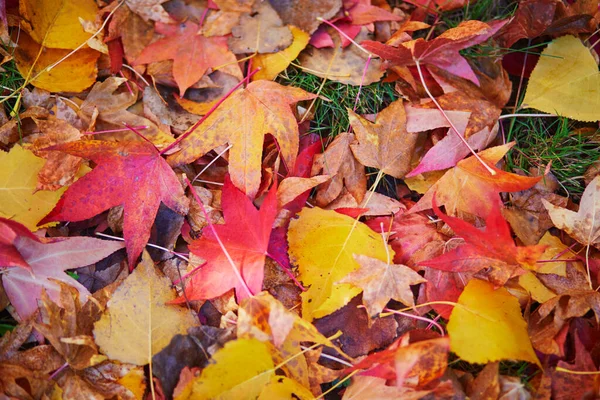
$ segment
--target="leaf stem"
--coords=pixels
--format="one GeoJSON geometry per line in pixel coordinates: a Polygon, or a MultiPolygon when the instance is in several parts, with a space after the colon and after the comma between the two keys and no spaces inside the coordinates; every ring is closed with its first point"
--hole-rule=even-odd
{"type": "Polygon", "coordinates": [[[466,139],[462,136],[451,120],[445,112],[441,106],[429,90],[424,78],[419,61],[417,59],[413,59],[417,68],[420,79],[423,86],[427,94],[450,125],[451,126],[450,130],[454,132],[462,142],[469,150],[473,155],[485,168],[491,175],[496,175],[496,172],[485,163],[483,159],[479,156],[469,144],[466,139]]]}

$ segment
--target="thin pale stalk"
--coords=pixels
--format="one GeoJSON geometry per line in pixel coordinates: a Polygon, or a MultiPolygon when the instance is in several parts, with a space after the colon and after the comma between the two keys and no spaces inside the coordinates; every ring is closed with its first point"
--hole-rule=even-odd
{"type": "Polygon", "coordinates": [[[418,320],[426,322],[433,326],[435,326],[440,332],[442,336],[445,336],[445,332],[440,324],[439,324],[435,321],[431,319],[411,314],[406,313],[401,311],[393,310],[385,307],[384,311],[399,315],[418,320]]]}
{"type": "Polygon", "coordinates": [[[491,175],[496,175],[496,172],[486,164],[484,160],[477,154],[467,141],[459,132],[452,121],[445,112],[441,106],[429,90],[424,78],[419,61],[414,59],[415,64],[417,68],[420,79],[425,91],[441,113],[450,125],[451,129],[450,130],[455,133],[462,142],[469,150],[473,155],[485,168],[491,175]]]}
{"type": "Polygon", "coordinates": [[[240,270],[236,266],[233,260],[221,240],[202,202],[198,196],[191,183],[187,177],[184,177],[185,181],[189,188],[194,198],[199,205],[204,215],[210,229],[233,270],[234,274],[249,297],[251,297],[254,295],[241,275],[240,270]]]}

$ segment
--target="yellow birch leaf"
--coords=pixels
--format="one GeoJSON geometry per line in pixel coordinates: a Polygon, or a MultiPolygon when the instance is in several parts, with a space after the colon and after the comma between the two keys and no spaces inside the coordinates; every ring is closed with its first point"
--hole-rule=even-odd
{"type": "Polygon", "coordinates": [[[261,68],[252,78],[252,80],[266,79],[267,80],[274,80],[280,72],[284,71],[308,44],[310,38],[309,34],[294,26],[288,26],[293,36],[293,41],[290,46],[283,50],[276,53],[266,54],[259,54],[252,59],[253,68],[261,68]]]}
{"type": "Polygon", "coordinates": [[[270,354],[270,349],[268,345],[256,339],[238,339],[226,343],[223,348],[216,352],[212,358],[212,363],[204,368],[200,376],[194,379],[191,391],[175,397],[175,400],[228,399],[234,400],[241,399],[256,399],[275,375],[275,366],[270,354]]]}
{"type": "Polygon", "coordinates": [[[259,400],[286,399],[312,400],[316,397],[305,387],[293,380],[283,376],[273,376],[270,382],[265,386],[258,399],[259,400]]]}
{"type": "Polygon", "coordinates": [[[80,92],[91,86],[96,81],[97,69],[96,62],[100,54],[98,51],[88,48],[81,49],[59,63],[48,71],[46,69],[67,55],[71,50],[46,48],[40,53],[41,46],[22,31],[18,39],[18,45],[15,49],[14,56],[18,70],[25,77],[31,79],[35,77],[30,83],[39,88],[54,92],[80,92]]]}
{"type": "Polygon", "coordinates": [[[145,375],[144,371],[142,367],[135,367],[130,370],[126,375],[118,379],[117,383],[123,386],[129,390],[134,396],[136,400],[143,400],[146,388],[146,384],[145,375]]]}
{"type": "Polygon", "coordinates": [[[309,287],[307,291],[302,293],[302,315],[307,321],[330,314],[343,306],[353,297],[360,293],[361,289],[348,284],[333,285],[351,273],[361,267],[352,255],[358,254],[386,261],[394,256],[393,250],[387,249],[382,237],[364,224],[348,216],[329,210],[324,210],[316,207],[311,209],[305,208],[299,214],[299,218],[291,221],[288,236],[290,257],[298,266],[300,280],[309,287]]]}
{"type": "Polygon", "coordinates": [[[533,272],[529,271],[519,277],[519,285],[526,290],[530,294],[532,299],[540,303],[540,304],[544,303],[548,300],[556,296],[556,294],[546,287],[537,277],[533,272]]]}
{"type": "Polygon", "coordinates": [[[95,341],[103,353],[113,360],[140,365],[148,364],[153,356],[169,344],[173,336],[177,334],[185,334],[188,328],[197,324],[193,316],[187,309],[176,306],[164,304],[177,297],[168,278],[157,274],[156,269],[148,253],[144,251],[141,262],[138,266],[117,289],[107,304],[107,309],[99,320],[94,324],[94,335],[95,341]]]}
{"type": "Polygon", "coordinates": [[[512,359],[532,362],[541,365],[533,349],[527,330],[527,323],[522,317],[520,305],[517,299],[504,288],[494,289],[493,285],[488,282],[476,279],[471,279],[458,299],[459,306],[455,306],[451,314],[447,327],[452,351],[456,353],[461,359],[471,363],[486,363],[501,360],[512,359]]]}
{"type": "MultiPolygon", "coordinates": [[[[552,235],[547,231],[537,244],[548,246],[539,259],[547,261],[555,259],[565,260],[566,259],[576,259],[577,255],[573,252],[557,237],[552,235]]],[[[567,275],[566,270],[566,261],[558,261],[554,262],[545,262],[538,265],[537,273],[551,274],[555,274],[563,277],[567,275]]]]}
{"type": "Polygon", "coordinates": [[[582,121],[595,121],[600,120],[600,76],[597,64],[587,47],[583,44],[579,38],[572,36],[564,36],[553,40],[542,53],[537,64],[531,74],[523,103],[527,106],[546,112],[560,115],[582,121]]]}
{"type": "Polygon", "coordinates": [[[49,48],[66,49],[74,49],[87,41],[92,35],[84,30],[78,18],[89,21],[94,21],[99,10],[95,0],[20,0],[19,5],[21,26],[36,42],[49,48]]]}
{"type": "Polygon", "coordinates": [[[21,223],[34,232],[38,228],[36,224],[53,209],[66,187],[55,191],[36,191],[38,180],[38,173],[47,161],[34,155],[31,151],[24,149],[16,144],[8,153],[0,151],[0,207],[0,217],[7,218],[21,223]]]}

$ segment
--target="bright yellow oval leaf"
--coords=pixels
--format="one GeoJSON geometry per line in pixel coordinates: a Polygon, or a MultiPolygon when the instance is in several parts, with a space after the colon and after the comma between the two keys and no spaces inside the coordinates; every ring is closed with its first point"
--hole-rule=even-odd
{"type": "Polygon", "coordinates": [[[175,398],[175,400],[226,399],[236,400],[241,399],[256,399],[275,374],[275,366],[271,357],[268,345],[256,339],[239,339],[234,341],[227,342],[223,348],[216,352],[212,358],[212,363],[202,370],[202,374],[193,381],[191,392],[175,398]]]}
{"type": "Polygon", "coordinates": [[[36,191],[38,180],[38,173],[44,165],[45,160],[34,155],[31,151],[24,149],[20,145],[16,145],[7,153],[0,150],[0,217],[8,218],[23,224],[29,229],[33,231],[38,229],[36,225],[43,217],[53,209],[66,187],[56,191],[36,191]]]}
{"type": "Polygon", "coordinates": [[[264,79],[269,80],[275,79],[279,73],[285,70],[293,60],[295,60],[302,50],[307,46],[310,39],[310,35],[300,29],[293,26],[289,26],[293,36],[293,41],[290,46],[280,52],[268,54],[259,54],[252,59],[253,68],[261,68],[252,78],[252,80],[264,79]]]}
{"type": "Polygon", "coordinates": [[[299,266],[299,279],[310,288],[302,294],[302,316],[309,321],[330,314],[343,306],[353,297],[360,293],[361,289],[348,284],[336,285],[333,284],[359,268],[359,263],[354,259],[353,254],[363,255],[385,261],[395,255],[392,249],[387,249],[382,237],[364,224],[348,216],[329,210],[324,210],[316,207],[311,209],[305,208],[299,214],[299,218],[291,221],[288,236],[290,257],[299,266]]]}
{"type": "Polygon", "coordinates": [[[71,50],[45,48],[40,54],[40,45],[34,41],[26,33],[21,33],[14,54],[17,67],[20,73],[26,78],[33,79],[30,83],[37,87],[53,92],[80,92],[91,86],[96,80],[97,70],[96,61],[101,53],[89,48],[82,49],[65,59],[48,71],[46,69],[67,55],[71,50]]]}
{"type": "Polygon", "coordinates": [[[107,309],[99,320],[94,324],[94,335],[95,341],[103,353],[113,360],[140,365],[149,364],[150,358],[168,345],[175,334],[186,334],[188,328],[196,325],[195,318],[188,310],[180,307],[164,304],[178,297],[171,287],[171,282],[167,277],[159,276],[148,253],[144,252],[141,263],[137,267],[116,290],[107,305],[107,309]]]}
{"type": "Polygon", "coordinates": [[[21,17],[21,26],[36,42],[49,48],[66,49],[74,49],[89,39],[92,35],[84,31],[79,19],[94,21],[98,12],[98,6],[94,0],[20,0],[19,5],[21,17]]]}
{"type": "Polygon", "coordinates": [[[587,47],[577,38],[573,36],[564,36],[553,40],[542,53],[536,66],[531,74],[523,103],[527,106],[546,112],[560,115],[582,121],[595,121],[600,120],[600,76],[597,64],[587,47]]]}
{"type": "Polygon", "coordinates": [[[270,382],[265,386],[258,399],[259,400],[286,399],[312,400],[316,397],[306,388],[293,380],[283,376],[273,376],[270,382]]]}
{"type": "Polygon", "coordinates": [[[493,285],[488,282],[476,279],[471,279],[458,299],[459,306],[455,306],[451,314],[447,327],[451,345],[451,351],[455,352],[461,359],[473,363],[485,363],[507,359],[513,359],[532,362],[541,365],[532,347],[527,330],[527,324],[521,314],[521,310],[518,300],[504,288],[494,289],[493,285]]]}

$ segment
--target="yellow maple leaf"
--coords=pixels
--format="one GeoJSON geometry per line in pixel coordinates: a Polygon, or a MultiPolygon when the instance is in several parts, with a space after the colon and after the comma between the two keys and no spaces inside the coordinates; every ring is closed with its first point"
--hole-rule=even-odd
{"type": "Polygon", "coordinates": [[[20,0],[19,5],[21,26],[36,42],[49,48],[66,49],[74,49],[84,43],[90,38],[91,34],[85,32],[79,19],[94,21],[98,12],[98,6],[94,0],[20,0]]]}
{"type": "Polygon", "coordinates": [[[197,324],[195,318],[187,309],[165,304],[177,297],[168,278],[158,275],[151,259],[147,252],[143,252],[142,261],[134,271],[116,290],[107,305],[107,309],[99,320],[94,324],[94,338],[101,351],[111,359],[138,365],[148,364],[153,356],[169,344],[173,336],[177,334],[185,334],[188,328],[197,324]]]}
{"type": "Polygon", "coordinates": [[[307,321],[330,314],[343,306],[362,291],[350,284],[333,285],[361,266],[352,255],[359,254],[385,261],[394,255],[393,250],[387,249],[382,237],[364,224],[340,213],[315,207],[311,209],[304,208],[299,214],[299,218],[291,221],[288,236],[290,257],[299,267],[299,279],[310,288],[302,294],[302,315],[307,321]]]}
{"type": "Polygon", "coordinates": [[[36,225],[43,217],[53,209],[66,188],[62,188],[56,191],[36,191],[38,180],[38,173],[47,161],[34,155],[31,151],[24,149],[17,144],[8,153],[0,151],[0,189],[0,217],[7,218],[21,223],[34,232],[38,229],[36,225]]]}
{"type": "Polygon", "coordinates": [[[36,42],[25,33],[20,33],[14,55],[16,64],[21,75],[32,81],[28,82],[39,88],[54,92],[80,92],[91,86],[96,81],[97,69],[96,62],[101,53],[89,48],[83,48],[67,58],[63,58],[71,51],[62,49],[45,48],[40,52],[42,46],[36,42]],[[54,67],[48,70],[50,66],[54,67]]]}
{"type": "Polygon", "coordinates": [[[533,349],[527,330],[527,324],[521,314],[521,310],[518,300],[504,288],[494,289],[493,285],[485,281],[472,279],[467,285],[457,301],[459,305],[454,307],[447,326],[452,351],[465,361],[473,363],[486,363],[499,360],[512,359],[532,362],[541,365],[533,349]]]}
{"type": "Polygon", "coordinates": [[[527,106],[549,113],[553,113],[582,121],[595,121],[600,120],[600,77],[597,64],[589,50],[576,36],[564,36],[553,40],[542,53],[537,64],[531,74],[523,103],[527,106]]]}
{"type": "Polygon", "coordinates": [[[293,36],[293,41],[290,46],[283,50],[276,53],[267,54],[259,54],[252,59],[252,64],[254,68],[261,68],[252,78],[252,80],[257,80],[261,79],[272,80],[276,78],[279,73],[283,71],[289,66],[291,62],[295,60],[302,50],[307,46],[310,39],[310,35],[298,28],[293,26],[288,26],[293,36]]]}

